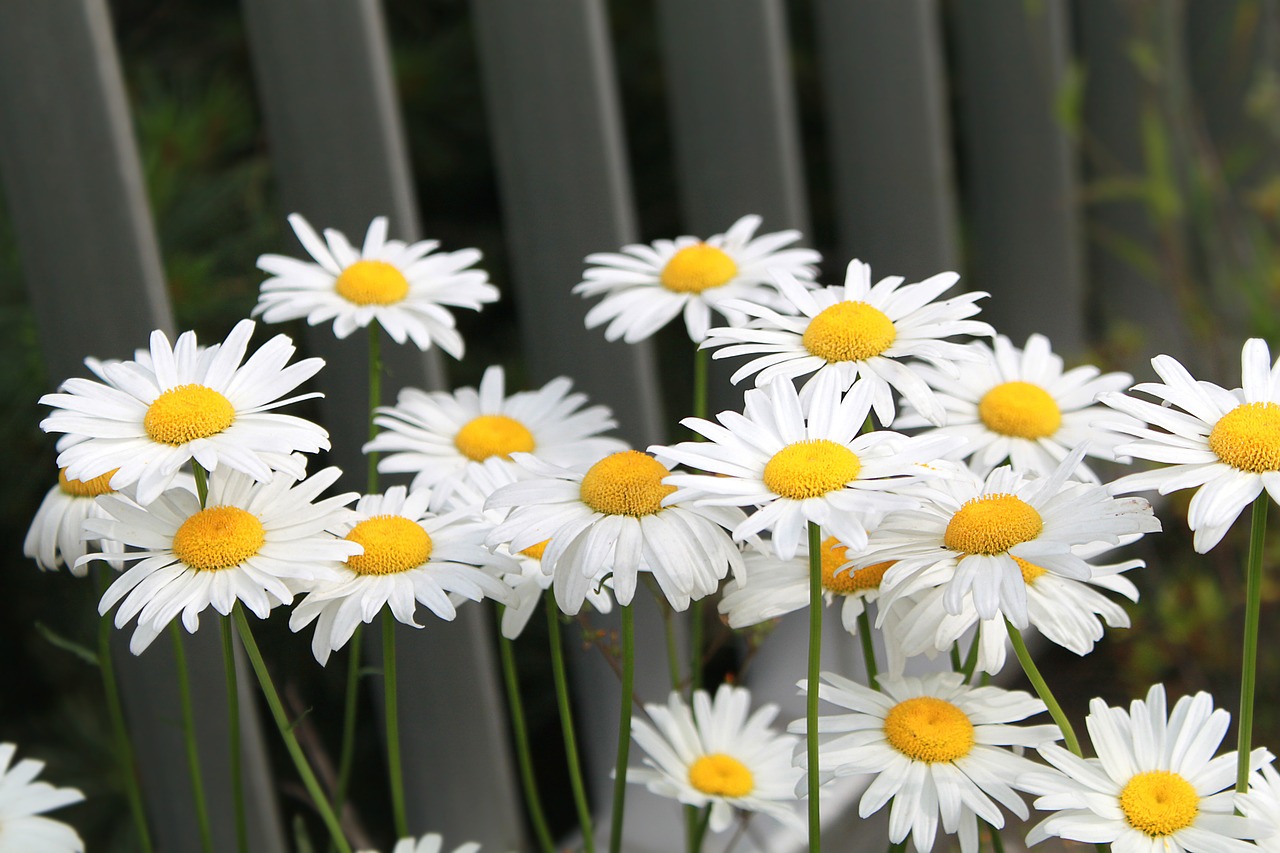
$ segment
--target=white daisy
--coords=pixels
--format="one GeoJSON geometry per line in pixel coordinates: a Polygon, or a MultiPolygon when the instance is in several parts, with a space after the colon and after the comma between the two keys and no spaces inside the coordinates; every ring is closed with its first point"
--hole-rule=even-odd
{"type": "MultiPolygon", "coordinates": [[[[1028,339],[1024,350],[1016,349],[1005,335],[997,335],[993,348],[981,340],[968,345],[980,358],[965,364],[959,376],[920,364],[915,370],[934,390],[947,416],[940,433],[963,437],[966,445],[951,458],[967,459],[970,467],[982,476],[1006,461],[1019,472],[1048,475],[1072,449],[1088,442],[1088,456],[1115,461],[1114,446],[1124,440],[1116,434],[1091,426],[1106,409],[1093,404],[1099,393],[1122,390],[1133,382],[1129,373],[1102,373],[1094,366],[1080,366],[1064,372],[1062,358],[1052,352],[1048,338],[1034,333],[1028,339]]],[[[896,428],[926,427],[930,420],[911,410],[907,409],[895,423],[896,428]]],[[[1072,476],[1098,483],[1095,473],[1083,463],[1072,476]]]]}
{"type": "MultiPolygon", "coordinates": [[[[435,833],[429,833],[419,839],[411,838],[404,838],[397,841],[391,853],[443,853],[443,836],[435,833]]],[[[449,853],[478,853],[481,848],[481,844],[474,842],[467,842],[455,848],[449,853]]],[[[376,851],[358,851],[358,853],[376,853],[376,851]]]]}
{"type": "Polygon", "coordinates": [[[650,449],[661,459],[677,462],[707,474],[674,474],[665,482],[680,488],[668,500],[712,505],[762,506],[733,529],[733,536],[742,541],[769,528],[776,553],[785,560],[795,556],[806,536],[806,522],[813,522],[857,551],[867,543],[867,532],[886,512],[917,506],[917,501],[894,491],[918,477],[931,474],[926,465],[954,447],[956,440],[929,436],[909,437],[885,430],[859,435],[872,403],[873,384],[859,383],[843,396],[834,374],[821,374],[809,399],[802,402],[790,381],[778,378],[765,390],[748,390],[744,396],[744,413],[724,412],[717,416],[719,424],[692,417],[681,422],[709,440],[650,449]]]}
{"type": "Polygon", "coordinates": [[[943,340],[954,335],[992,336],[995,331],[984,322],[965,319],[979,312],[976,301],[987,293],[971,292],[937,302],[939,296],[955,285],[959,277],[954,273],[941,273],[919,283],[902,285],[902,277],[888,277],[872,286],[869,266],[856,260],[849,264],[844,285],[811,290],[786,273],[775,275],[777,286],[790,304],[780,313],[762,305],[735,300],[725,306],[757,318],[745,327],[712,329],[702,347],[720,347],[712,357],[757,356],[733,373],[733,383],[756,373],[756,386],[764,387],[779,377],[790,378],[835,373],[843,390],[860,379],[870,383],[876,418],[884,427],[893,423],[895,413],[892,389],[897,389],[931,424],[942,425],[946,413],[931,389],[903,359],[925,360],[949,375],[960,376],[954,361],[968,361],[978,357],[964,345],[943,340]]]}
{"type": "Polygon", "coordinates": [[[321,395],[314,393],[279,399],[318,372],[324,361],[314,357],[285,366],[296,350],[288,336],[277,335],[243,361],[255,324],[247,319],[237,324],[223,344],[198,349],[194,332],[183,333],[172,348],[163,332],[153,331],[150,342],[150,366],[136,361],[96,363],[104,383],[74,377],[64,382],[61,393],[44,395],[39,401],[56,409],[40,425],[47,432],[66,433],[58,442],[58,463],[72,479],[91,480],[115,469],[109,485],[118,490],[136,483],[136,499],[146,506],[171,484],[184,464],[192,459],[210,473],[223,465],[263,481],[271,479],[273,468],[298,479],[305,475],[305,461],[294,452],[312,453],[330,447],[327,431],[307,420],[270,411],[289,403],[321,395]]]}
{"type": "MultiPolygon", "coordinates": [[[[179,613],[188,632],[198,630],[200,613],[208,606],[227,616],[237,600],[264,620],[273,607],[293,601],[292,583],[337,573],[344,559],[360,552],[360,548],[328,532],[351,513],[345,507],[357,497],[352,493],[316,500],[342,473],[336,468],[327,468],[300,482],[282,473],[262,484],[239,472],[219,471],[209,476],[207,505],[203,510],[196,495],[182,488],[172,488],[144,508],[120,496],[108,495],[98,499],[109,518],[85,521],[86,534],[137,547],[120,558],[137,562],[109,586],[98,606],[103,615],[122,600],[114,621],[119,628],[137,615],[137,626],[130,643],[131,652],[139,655],[179,613]]],[[[80,558],[81,563],[108,555],[90,554],[80,558]]]]}
{"type": "Polygon", "coordinates": [[[87,481],[68,479],[64,469],[58,469],[58,483],[47,492],[40,505],[24,539],[23,555],[34,560],[42,571],[55,571],[62,566],[68,566],[74,576],[83,577],[88,573],[88,563],[75,563],[93,547],[111,556],[107,558],[112,565],[120,566],[119,556],[125,548],[122,544],[112,541],[88,543],[82,537],[82,527],[85,520],[91,517],[108,517],[95,500],[97,496],[113,493],[109,483],[114,470],[87,481]]]}
{"type": "MultiPolygon", "coordinates": [[[[1053,837],[1110,845],[1118,853],[1225,853],[1254,851],[1258,848],[1244,840],[1263,833],[1248,820],[1232,813],[1244,800],[1233,793],[1237,766],[1236,752],[1213,756],[1229,726],[1230,715],[1222,709],[1214,710],[1212,697],[1203,692],[1179,699],[1168,715],[1163,685],[1154,685],[1144,700],[1135,700],[1128,711],[1092,699],[1086,722],[1098,758],[1083,759],[1053,744],[1038,747],[1041,754],[1053,767],[1030,770],[1018,779],[1018,785],[1041,796],[1034,802],[1037,809],[1055,812],[1029,831],[1028,845],[1053,837]]],[[[1273,757],[1259,748],[1250,754],[1253,771],[1273,757]]]]}
{"type": "Polygon", "coordinates": [[[906,591],[920,588],[910,582],[917,573],[933,570],[932,580],[946,577],[942,602],[947,613],[959,615],[969,602],[983,621],[1003,616],[1021,630],[1029,625],[1027,588],[1023,566],[1028,564],[1070,580],[1089,581],[1093,570],[1076,548],[1096,543],[1119,544],[1121,536],[1157,531],[1161,528],[1145,499],[1113,499],[1102,486],[1068,480],[1079,463],[1084,448],[1077,448],[1047,477],[1027,478],[1007,467],[997,468],[984,479],[962,469],[917,486],[911,493],[922,501],[919,508],[893,513],[874,531],[865,549],[849,564],[855,568],[892,559],[897,562],[885,575],[881,592],[890,604],[906,591]]]}
{"type": "Polygon", "coordinates": [[[440,618],[450,621],[457,615],[451,594],[476,602],[488,597],[506,604],[510,599],[508,587],[480,567],[507,564],[510,558],[491,553],[483,543],[490,526],[459,513],[439,516],[429,513],[430,491],[394,486],[383,494],[362,496],[352,514],[335,531],[363,549],[339,568],[335,580],[320,580],[293,609],[289,627],[296,632],[316,621],[311,650],[323,666],[333,650],[341,648],[350,638],[358,624],[371,622],[386,605],[399,622],[421,628],[414,615],[419,602],[440,618]]]}
{"type": "Polygon", "coordinates": [[[643,760],[649,769],[627,768],[627,782],[644,784],[652,792],[700,809],[710,805],[709,828],[716,833],[730,827],[735,811],[760,812],[802,833],[805,827],[796,809],[795,787],[802,774],[792,764],[792,755],[799,740],[769,727],[779,711],[777,705],[764,705],[752,712],[750,690],[722,683],[713,699],[703,690],[694,691],[692,711],[677,692],[671,692],[667,705],[648,704],[644,707],[652,723],[637,718],[632,721],[632,738],[649,755],[643,760]]]}
{"type": "Polygon", "coordinates": [[[287,219],[314,263],[274,254],[260,255],[256,266],[273,276],[264,282],[253,314],[270,323],[305,318],[310,326],[334,320],[334,333],[340,340],[375,321],[400,345],[410,340],[424,352],[434,344],[460,360],[465,346],[445,305],[475,310],[498,299],[498,290],[489,283],[486,271],[469,268],[482,257],[477,248],[431,254],[439,244],[432,240],[409,243],[387,239],[388,223],[384,216],[372,220],[360,250],[355,249],[341,232],[326,228],[323,241],[301,215],[294,213],[287,219]]]}
{"type": "Polygon", "coordinates": [[[1118,453],[1167,464],[1164,468],[1124,476],[1110,486],[1117,493],[1157,489],[1162,495],[1188,488],[1199,488],[1189,505],[1188,519],[1196,552],[1205,553],[1220,541],[1242,510],[1266,489],[1273,500],[1280,501],[1280,362],[1273,366],[1266,341],[1250,338],[1242,349],[1242,388],[1229,391],[1211,383],[1195,380],[1179,362],[1167,355],[1156,356],[1151,363],[1163,383],[1140,383],[1132,389],[1155,396],[1161,403],[1153,403],[1118,393],[1103,394],[1099,401],[1142,422],[1136,426],[1127,421],[1099,424],[1139,439],[1116,447],[1118,453]]]}
{"type": "MultiPolygon", "coordinates": [[[[1046,710],[1044,703],[1026,693],[993,687],[969,687],[960,673],[943,672],[916,678],[880,677],[878,691],[831,673],[823,673],[819,696],[854,713],[819,716],[818,732],[841,735],[820,744],[820,776],[824,782],[836,777],[876,774],[859,802],[859,817],[866,818],[892,800],[889,822],[889,840],[900,844],[910,833],[917,851],[931,851],[939,823],[946,834],[958,834],[963,853],[978,851],[978,816],[999,830],[1005,819],[997,803],[1024,820],[1029,814],[1013,780],[1036,766],[1009,747],[1038,747],[1062,737],[1056,725],[1009,725],[1046,710]]],[[[790,731],[804,733],[804,719],[791,724],[790,731]]],[[[807,755],[796,756],[807,767],[807,755]]]]}
{"type": "Polygon", "coordinates": [[[691,601],[712,594],[731,568],[736,575],[742,568],[741,556],[725,531],[738,523],[743,515],[733,508],[695,506],[672,499],[674,487],[663,484],[670,470],[652,456],[630,449],[609,455],[591,465],[568,468],[553,465],[524,453],[513,458],[530,473],[530,478],[497,489],[487,501],[488,508],[512,508],[509,517],[488,537],[491,547],[506,543],[513,553],[547,542],[541,558],[542,571],[552,574],[557,603],[564,613],[576,614],[589,590],[596,588],[610,575],[616,599],[623,607],[631,604],[640,572],[651,572],[668,601],[677,610],[685,610],[691,601]]]}
{"type": "Polygon", "coordinates": [[[84,843],[75,830],[67,824],[41,816],[46,812],[84,800],[83,794],[75,788],[56,788],[48,783],[34,781],[45,765],[39,760],[27,759],[11,764],[17,749],[13,743],[0,743],[0,853],[84,853],[84,843]]]}
{"type": "Polygon", "coordinates": [[[731,300],[742,300],[781,307],[769,274],[778,270],[803,279],[812,279],[821,256],[815,251],[803,248],[781,249],[801,238],[799,231],[791,230],[753,237],[762,219],[752,214],[739,219],[727,232],[702,241],[690,236],[622,247],[621,253],[589,254],[584,279],[573,291],[585,297],[607,294],[586,316],[587,329],[608,323],[605,334],[607,340],[634,343],[647,338],[683,311],[686,328],[694,344],[706,338],[713,309],[733,324],[744,322],[746,315],[726,303],[731,300]]]}
{"type": "Polygon", "coordinates": [[[477,389],[465,387],[454,392],[428,392],[408,387],[400,392],[396,406],[378,408],[375,423],[384,430],[363,447],[365,452],[389,453],[377,465],[382,473],[414,473],[412,488],[436,487],[443,481],[458,477],[471,467],[490,458],[509,460],[512,453],[527,452],[563,467],[594,460],[627,447],[621,440],[599,436],[617,425],[606,406],[583,407],[587,395],[569,393],[572,382],[563,376],[534,391],[504,396],[504,374],[500,365],[487,368],[477,389]]]}
{"type": "Polygon", "coordinates": [[[1251,779],[1248,793],[1238,801],[1242,814],[1252,820],[1257,831],[1256,842],[1258,848],[1265,853],[1280,853],[1280,774],[1272,764],[1267,764],[1251,779]]]}

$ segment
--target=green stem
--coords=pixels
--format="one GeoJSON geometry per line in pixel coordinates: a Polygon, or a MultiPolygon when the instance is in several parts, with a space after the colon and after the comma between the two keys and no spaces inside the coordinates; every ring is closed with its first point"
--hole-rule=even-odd
{"type": "Polygon", "coordinates": [[[348,665],[344,701],[343,725],[339,766],[334,799],[334,811],[341,816],[344,809],[354,763],[356,729],[358,714],[359,684],[361,673],[361,662],[362,638],[364,623],[359,623],[347,645],[348,651],[348,665]]]}
{"type": "MultiPolygon", "coordinates": [[[[690,694],[704,687],[703,658],[705,643],[705,625],[704,600],[700,599],[693,602],[690,611],[690,694]]],[[[694,357],[694,377],[693,416],[700,419],[706,419],[708,414],[708,372],[709,352],[700,348],[695,348],[694,357]]],[[[695,432],[693,437],[696,442],[706,440],[701,434],[695,432]]]]}
{"type": "Polygon", "coordinates": [[[1237,793],[1247,793],[1248,789],[1256,678],[1264,544],[1269,496],[1265,491],[1255,499],[1253,506],[1250,542],[1247,564],[1246,608],[1241,677],[1241,694],[1239,710],[1238,736],[1237,793]]]}
{"type": "MultiPolygon", "coordinates": [[[[110,616],[101,616],[99,620],[98,647],[98,660],[108,712],[112,729],[116,756],[139,841],[139,849],[145,853],[151,853],[153,848],[146,817],[133,748],[128,735],[110,647],[112,621],[110,616]]],[[[105,565],[100,564],[94,569],[99,589],[99,598],[104,593],[110,581],[109,571],[105,565]]]]}
{"type": "Polygon", "coordinates": [[[503,672],[513,733],[517,749],[517,756],[523,792],[540,849],[545,853],[555,853],[555,844],[547,823],[534,773],[527,728],[518,681],[513,642],[500,634],[499,639],[500,659],[503,672]]]}
{"type": "Polygon", "coordinates": [[[620,853],[622,843],[627,770],[631,737],[631,722],[633,701],[635,658],[634,615],[632,605],[621,607],[622,624],[621,628],[622,660],[620,695],[620,711],[611,820],[610,853],[620,853]]]}
{"type": "MultiPolygon", "coordinates": [[[[819,739],[817,729],[820,673],[821,669],[821,641],[823,606],[821,575],[821,533],[819,524],[809,521],[808,526],[810,585],[808,671],[806,706],[806,745],[807,751],[808,837],[810,853],[820,853],[821,831],[819,800],[819,739]]],[[[873,655],[870,661],[869,677],[875,666],[873,655]]]]}
{"type": "Polygon", "coordinates": [[[888,848],[888,853],[905,853],[906,849],[906,838],[903,841],[895,843],[891,843],[888,848]]]}
{"type": "MultiPolygon", "coordinates": [[[[378,322],[374,322],[369,325],[368,369],[369,405],[368,438],[373,441],[377,434],[377,427],[374,421],[375,411],[381,404],[381,340],[378,322]]],[[[378,454],[370,451],[367,455],[367,493],[374,494],[378,492],[378,454]]]]}
{"type": "Polygon", "coordinates": [[[967,654],[963,667],[961,671],[965,678],[966,683],[971,682],[977,662],[980,648],[979,641],[979,635],[976,631],[974,637],[967,654]]]}
{"type": "Polygon", "coordinates": [[[179,624],[175,621],[170,624],[170,631],[173,642],[176,666],[179,685],[182,722],[191,782],[202,849],[207,853],[213,853],[214,848],[210,821],[207,808],[197,743],[188,669],[179,624]]]}
{"type": "Polygon", "coordinates": [[[958,641],[952,644],[950,651],[950,659],[953,672],[959,673],[963,671],[963,664],[960,655],[958,641]]]}
{"type": "Polygon", "coordinates": [[[572,715],[559,621],[559,613],[553,594],[544,595],[546,609],[553,676],[572,791],[586,853],[594,853],[595,848],[593,824],[582,775],[572,715]]]}
{"type": "Polygon", "coordinates": [[[341,826],[309,764],[298,742],[281,700],[268,671],[243,610],[238,603],[234,606],[232,614],[239,637],[257,677],[265,698],[281,736],[305,787],[340,853],[352,853],[352,849],[342,832],[341,826]]]}
{"type": "Polygon", "coordinates": [[[208,473],[200,464],[192,460],[192,465],[197,491],[197,496],[201,507],[203,508],[207,505],[208,485],[208,473]]]}
{"type": "Polygon", "coordinates": [[[873,689],[880,690],[877,679],[878,673],[870,620],[868,612],[865,608],[858,618],[858,628],[868,683],[873,689]]]}
{"type": "Polygon", "coordinates": [[[245,803],[242,773],[241,728],[237,673],[234,660],[233,629],[229,615],[220,619],[228,704],[229,754],[237,850],[241,853],[247,853],[248,842],[245,803]]]}
{"type": "Polygon", "coordinates": [[[1075,756],[1084,757],[1079,742],[1069,721],[1031,657],[1019,630],[1006,619],[1007,630],[1018,660],[1040,699],[1045,703],[1051,716],[1062,732],[1067,747],[1075,756]]]}
{"type": "Polygon", "coordinates": [[[709,804],[699,812],[695,807],[687,807],[694,808],[695,817],[696,822],[694,826],[694,830],[690,844],[690,853],[700,853],[709,823],[712,806],[709,804]]]}
{"type": "Polygon", "coordinates": [[[988,827],[990,833],[991,843],[993,853],[1004,853],[1004,847],[1002,838],[999,829],[989,824],[988,827]]]}
{"type": "Polygon", "coordinates": [[[385,711],[387,758],[394,824],[398,839],[409,836],[405,804],[398,718],[398,691],[394,627],[397,622],[388,608],[382,615],[383,665],[385,697],[385,711]]]}

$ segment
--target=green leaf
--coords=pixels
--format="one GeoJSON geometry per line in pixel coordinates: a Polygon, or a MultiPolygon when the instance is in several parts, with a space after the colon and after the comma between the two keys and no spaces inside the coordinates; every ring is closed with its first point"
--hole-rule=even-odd
{"type": "Polygon", "coordinates": [[[98,653],[77,642],[62,636],[41,622],[36,622],[35,627],[38,633],[53,646],[76,656],[92,666],[99,666],[98,653]]]}

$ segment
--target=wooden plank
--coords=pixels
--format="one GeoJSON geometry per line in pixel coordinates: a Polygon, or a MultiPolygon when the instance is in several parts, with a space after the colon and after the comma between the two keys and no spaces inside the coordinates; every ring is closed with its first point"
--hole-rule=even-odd
{"type": "Polygon", "coordinates": [[[856,257],[870,263],[876,275],[903,275],[914,281],[958,265],[955,196],[952,177],[951,146],[938,5],[932,0],[817,0],[815,10],[838,232],[839,263],[856,257]]]}
{"type": "Polygon", "coordinates": [[[1055,102],[1068,75],[1070,35],[1066,3],[1027,4],[1021,0],[989,0],[952,5],[959,110],[957,121],[963,157],[963,205],[969,227],[968,286],[993,294],[983,307],[983,318],[1018,342],[1034,331],[1048,334],[1056,350],[1070,357],[1085,348],[1083,269],[1077,205],[1076,163],[1070,139],[1054,117],[1055,102]]]}
{"type": "MultiPolygon", "coordinates": [[[[0,4],[0,173],[14,224],[51,384],[84,373],[83,356],[128,357],[157,328],[173,333],[173,324],[107,8],[102,0],[55,0],[37,4],[0,4]]],[[[185,763],[171,644],[163,638],[138,659],[127,652],[127,631],[115,634],[120,681],[157,849],[188,850],[197,831],[185,763]]],[[[218,627],[208,618],[203,631],[185,640],[197,703],[198,738],[218,849],[234,847],[224,679],[218,627]]],[[[262,741],[255,715],[244,715],[245,757],[250,826],[259,850],[283,850],[283,838],[264,753],[248,746],[262,741]]]]}

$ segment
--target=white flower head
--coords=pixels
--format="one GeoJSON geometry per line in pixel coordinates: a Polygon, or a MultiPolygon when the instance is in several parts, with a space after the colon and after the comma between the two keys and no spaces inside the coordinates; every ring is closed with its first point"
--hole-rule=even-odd
{"type": "Polygon", "coordinates": [[[91,517],[107,517],[95,499],[100,495],[111,494],[114,490],[108,485],[114,470],[87,481],[68,479],[64,469],[58,469],[58,483],[47,492],[40,505],[24,539],[23,555],[34,560],[42,571],[54,571],[66,565],[76,577],[84,577],[88,571],[88,564],[75,562],[92,548],[100,548],[112,565],[121,566],[119,558],[124,549],[122,544],[112,541],[91,544],[83,538],[82,529],[84,521],[91,517]]]}
{"type": "Polygon", "coordinates": [[[359,251],[340,232],[326,228],[323,241],[301,214],[290,214],[288,221],[313,262],[272,254],[260,256],[256,266],[272,276],[263,282],[253,314],[270,323],[305,318],[309,326],[332,321],[335,336],[342,339],[376,321],[398,345],[410,340],[423,352],[434,345],[461,360],[464,346],[447,306],[479,310],[483,304],[497,301],[498,293],[483,270],[470,268],[482,257],[476,248],[437,253],[438,241],[428,240],[409,243],[387,238],[388,220],[379,216],[371,222],[359,251]]]}
{"type": "Polygon", "coordinates": [[[703,690],[694,691],[692,710],[678,693],[672,692],[665,706],[654,704],[644,706],[651,722],[636,718],[632,723],[632,738],[648,754],[644,761],[648,768],[627,768],[627,782],[646,784],[649,791],[701,809],[710,805],[709,828],[718,833],[730,827],[735,811],[761,812],[802,833],[804,827],[795,806],[795,787],[802,774],[791,763],[798,739],[770,728],[779,708],[770,704],[751,711],[751,697],[748,689],[722,684],[713,699],[703,690]]]}
{"type": "Polygon", "coordinates": [[[0,853],[84,853],[84,843],[75,830],[67,824],[42,816],[46,812],[84,800],[83,794],[75,788],[56,788],[48,783],[35,781],[45,765],[39,760],[25,759],[13,764],[16,748],[13,743],[0,743],[0,853]]]}
{"type": "Polygon", "coordinates": [[[1099,401],[1142,422],[1110,421],[1099,424],[1138,439],[1115,448],[1118,453],[1166,464],[1163,468],[1125,476],[1111,485],[1117,493],[1157,489],[1162,495],[1188,488],[1199,489],[1189,503],[1188,519],[1196,552],[1204,553],[1215,547],[1244,508],[1266,490],[1273,500],[1280,501],[1280,363],[1273,365],[1266,341],[1250,338],[1242,349],[1242,388],[1228,390],[1208,382],[1195,380],[1179,362],[1167,355],[1156,356],[1151,362],[1162,383],[1141,383],[1132,388],[1161,400],[1155,403],[1118,393],[1101,394],[1099,401]]]}
{"type": "Polygon", "coordinates": [[[574,287],[574,293],[587,297],[605,294],[605,298],[588,312],[585,325],[590,329],[607,323],[605,339],[634,343],[647,338],[683,312],[686,329],[694,344],[706,338],[712,311],[722,314],[730,323],[743,323],[747,316],[727,303],[740,300],[778,306],[779,301],[769,274],[777,270],[805,280],[813,279],[820,254],[808,248],[782,248],[802,238],[799,231],[790,230],[753,237],[762,220],[758,215],[748,215],[738,220],[726,233],[713,236],[704,241],[688,236],[653,243],[627,245],[618,253],[589,254],[583,281],[574,287]]]}
{"type": "MultiPolygon", "coordinates": [[[[872,286],[869,266],[856,260],[849,264],[844,285],[811,290],[783,272],[775,276],[778,287],[789,304],[782,313],[763,305],[735,301],[727,306],[756,318],[745,327],[712,329],[703,347],[720,347],[712,357],[756,356],[731,376],[735,383],[755,373],[757,387],[765,387],[780,376],[789,380],[813,374],[835,374],[844,390],[859,380],[869,383],[876,417],[882,427],[892,425],[895,415],[894,388],[934,425],[944,424],[945,412],[935,394],[907,361],[922,360],[953,376],[960,376],[955,362],[978,358],[965,346],[945,339],[957,335],[992,336],[994,331],[988,323],[967,319],[980,311],[975,303],[987,293],[970,292],[939,301],[939,297],[959,281],[957,273],[940,273],[919,283],[903,285],[902,277],[887,277],[872,286]]],[[[801,392],[808,397],[810,384],[801,392]]]]}
{"type": "Polygon", "coordinates": [[[1266,764],[1251,779],[1248,793],[1237,801],[1243,815],[1253,821],[1258,834],[1255,841],[1257,848],[1265,853],[1280,853],[1280,774],[1272,764],[1266,764]]]}
{"type": "MultiPolygon", "coordinates": [[[[1262,833],[1247,819],[1233,814],[1234,808],[1247,802],[1232,791],[1237,773],[1237,753],[1213,756],[1230,724],[1230,714],[1214,707],[1212,697],[1204,692],[1180,698],[1168,714],[1163,685],[1154,685],[1143,700],[1133,700],[1129,709],[1108,706],[1100,699],[1092,700],[1086,722],[1097,758],[1082,759],[1053,744],[1038,747],[1041,754],[1052,766],[1023,773],[1017,785],[1040,796],[1035,802],[1036,809],[1055,812],[1029,831],[1028,845],[1053,837],[1110,845],[1117,851],[1178,851],[1182,853],[1247,853],[1258,849],[1249,840],[1262,833]]],[[[1273,758],[1265,749],[1255,749],[1249,758],[1253,771],[1273,758]]]]}
{"type": "Polygon", "coordinates": [[[58,441],[58,462],[69,478],[88,481],[114,470],[109,486],[117,490],[136,484],[136,500],[146,506],[168,487],[186,463],[193,460],[210,473],[224,465],[265,482],[278,469],[299,480],[305,473],[305,461],[294,452],[313,453],[330,447],[327,432],[313,422],[271,411],[289,403],[321,395],[314,393],[280,399],[320,370],[324,361],[314,357],[285,366],[296,350],[288,336],[277,335],[244,361],[255,324],[247,319],[238,323],[222,344],[199,349],[194,332],[183,333],[172,347],[162,331],[151,334],[149,361],[93,362],[104,382],[73,377],[63,384],[61,393],[44,395],[39,402],[55,409],[40,425],[47,432],[65,433],[58,441]]]}
{"type": "MultiPolygon", "coordinates": [[[[291,603],[295,584],[337,574],[343,560],[359,552],[359,547],[330,533],[351,513],[346,507],[357,497],[353,492],[319,500],[319,495],[339,478],[340,470],[329,467],[300,482],[282,473],[264,484],[233,470],[210,474],[207,506],[202,509],[197,496],[184,488],[172,488],[144,508],[120,496],[108,495],[99,499],[107,518],[90,518],[84,523],[87,535],[136,547],[116,558],[135,563],[106,590],[98,606],[103,615],[119,602],[114,624],[120,628],[136,616],[138,623],[129,647],[139,655],[172,620],[180,616],[188,633],[198,630],[200,613],[209,606],[226,616],[238,600],[264,620],[276,605],[291,603]]],[[[79,562],[110,556],[106,554],[87,554],[79,562]]]]}

